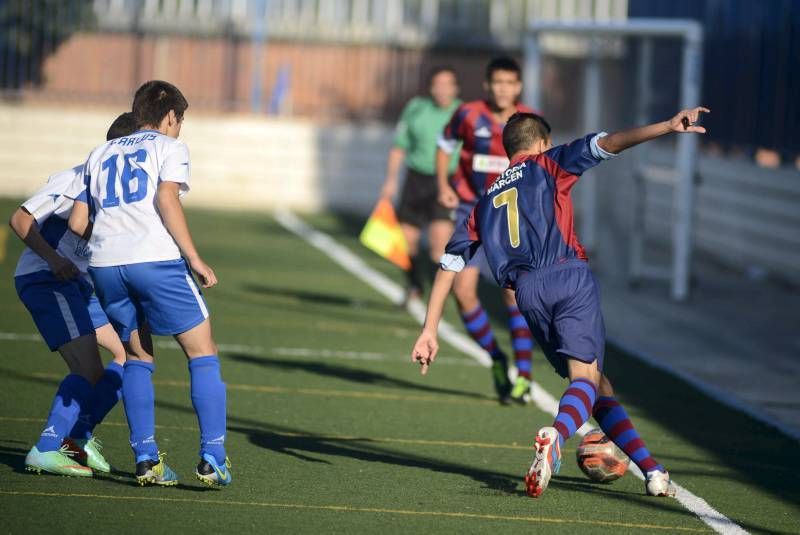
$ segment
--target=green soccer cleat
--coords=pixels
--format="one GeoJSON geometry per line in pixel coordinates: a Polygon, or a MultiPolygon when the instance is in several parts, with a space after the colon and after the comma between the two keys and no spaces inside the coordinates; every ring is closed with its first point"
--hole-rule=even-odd
{"type": "Polygon", "coordinates": [[[213,455],[206,453],[201,460],[196,469],[196,475],[199,480],[209,486],[227,486],[232,482],[231,465],[229,458],[227,456],[223,466],[219,465],[213,455]]]}
{"type": "Polygon", "coordinates": [[[76,460],[82,464],[100,472],[111,473],[111,467],[100,452],[103,448],[102,443],[94,436],[87,439],[74,439],[70,438],[64,439],[63,444],[67,446],[76,460]]]}
{"type": "Polygon", "coordinates": [[[136,478],[139,485],[144,486],[148,485],[165,486],[173,486],[178,484],[178,476],[164,461],[165,453],[158,452],[159,457],[158,461],[148,460],[143,461],[136,464],[136,478]]]}
{"type": "Polygon", "coordinates": [[[91,468],[81,465],[72,458],[72,454],[67,446],[62,446],[58,451],[52,451],[40,452],[35,445],[29,452],[25,459],[25,470],[40,474],[42,471],[58,475],[80,477],[93,477],[93,472],[91,468]]]}
{"type": "Polygon", "coordinates": [[[518,376],[514,384],[510,394],[510,399],[516,403],[523,405],[527,404],[529,399],[529,393],[530,395],[532,381],[526,377],[518,376]]]}
{"type": "Polygon", "coordinates": [[[507,360],[504,358],[502,359],[493,360],[491,371],[494,383],[494,387],[500,403],[507,406],[511,402],[510,395],[512,389],[512,385],[508,377],[508,369],[507,360]]]}

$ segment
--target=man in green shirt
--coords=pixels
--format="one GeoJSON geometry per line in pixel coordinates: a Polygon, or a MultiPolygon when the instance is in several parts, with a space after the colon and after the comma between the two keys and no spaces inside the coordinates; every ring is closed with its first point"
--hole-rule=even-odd
{"type": "MultiPolygon", "coordinates": [[[[386,178],[381,191],[381,198],[392,200],[397,191],[399,172],[404,161],[407,169],[406,178],[396,211],[407,245],[412,267],[407,272],[407,299],[418,298],[422,292],[422,282],[417,270],[420,237],[423,228],[428,227],[431,259],[437,263],[452,232],[451,210],[438,203],[438,188],[435,172],[435,160],[438,137],[461,102],[458,98],[459,87],[455,72],[450,67],[440,67],[433,70],[429,78],[429,96],[412,98],[405,107],[398,122],[393,146],[389,153],[386,178]]],[[[459,152],[454,150],[450,163],[450,174],[455,171],[459,152]]]]}

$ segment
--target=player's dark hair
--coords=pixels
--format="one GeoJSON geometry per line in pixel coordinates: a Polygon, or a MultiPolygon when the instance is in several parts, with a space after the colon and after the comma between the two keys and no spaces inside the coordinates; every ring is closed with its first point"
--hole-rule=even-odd
{"type": "Polygon", "coordinates": [[[107,141],[118,138],[127,136],[137,131],[139,125],[136,120],[133,112],[125,112],[117,117],[108,129],[106,137],[107,141]]]}
{"type": "Polygon", "coordinates": [[[138,123],[142,125],[158,126],[170,110],[174,110],[177,120],[181,121],[188,106],[187,100],[178,88],[172,84],[159,80],[152,80],[143,84],[135,93],[132,109],[138,123]]]}
{"type": "Polygon", "coordinates": [[[497,57],[491,60],[487,66],[486,71],[486,81],[491,82],[493,74],[497,71],[507,71],[516,73],[518,79],[522,80],[522,71],[518,62],[510,57],[505,56],[501,57],[497,57]]]}
{"type": "Polygon", "coordinates": [[[547,141],[550,139],[551,128],[545,119],[538,115],[533,113],[526,113],[518,112],[511,116],[507,122],[503,132],[503,145],[509,159],[518,152],[531,148],[538,140],[547,141]]]}
{"type": "Polygon", "coordinates": [[[448,65],[437,65],[430,69],[427,74],[426,83],[428,88],[432,83],[434,78],[438,75],[442,73],[451,73],[457,80],[458,76],[454,68],[448,65]]]}

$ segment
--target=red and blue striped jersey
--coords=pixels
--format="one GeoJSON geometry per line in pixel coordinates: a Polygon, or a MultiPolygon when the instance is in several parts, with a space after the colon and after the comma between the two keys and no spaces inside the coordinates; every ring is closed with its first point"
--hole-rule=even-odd
{"type": "Polygon", "coordinates": [[[486,193],[477,203],[466,222],[457,228],[446,248],[446,253],[441,263],[443,269],[459,271],[479,247],[483,246],[488,263],[499,285],[506,287],[514,287],[520,272],[531,271],[573,259],[588,260],[575,232],[571,191],[581,174],[612,155],[599,148],[596,139],[605,134],[591,134],[564,145],[560,145],[540,154],[515,160],[498,178],[488,184],[486,193]]]}
{"type": "MultiPolygon", "coordinates": [[[[451,184],[461,200],[465,202],[473,202],[484,194],[488,183],[494,180],[508,165],[508,159],[502,143],[502,132],[505,125],[496,120],[486,100],[478,100],[465,103],[458,107],[444,131],[438,145],[447,152],[455,151],[458,141],[462,143],[457,171],[451,179],[451,184]]],[[[519,103],[516,107],[517,112],[538,113],[519,103]]]]}

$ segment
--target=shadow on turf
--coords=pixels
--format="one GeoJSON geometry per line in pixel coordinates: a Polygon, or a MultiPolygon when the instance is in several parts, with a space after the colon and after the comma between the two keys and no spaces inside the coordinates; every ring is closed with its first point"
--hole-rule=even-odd
{"type": "Polygon", "coordinates": [[[428,393],[466,397],[474,399],[487,400],[493,399],[478,393],[430,386],[392,377],[382,373],[319,362],[314,362],[266,358],[240,353],[227,354],[226,358],[245,363],[291,371],[302,371],[322,376],[328,378],[333,377],[361,384],[416,390],[428,393]]]}
{"type": "Polygon", "coordinates": [[[271,296],[283,297],[287,297],[315,305],[327,305],[351,308],[364,308],[373,309],[391,312],[399,312],[401,309],[397,306],[390,303],[375,301],[367,299],[353,299],[341,295],[304,290],[293,289],[269,286],[258,284],[244,284],[241,289],[247,292],[271,296]]]}

